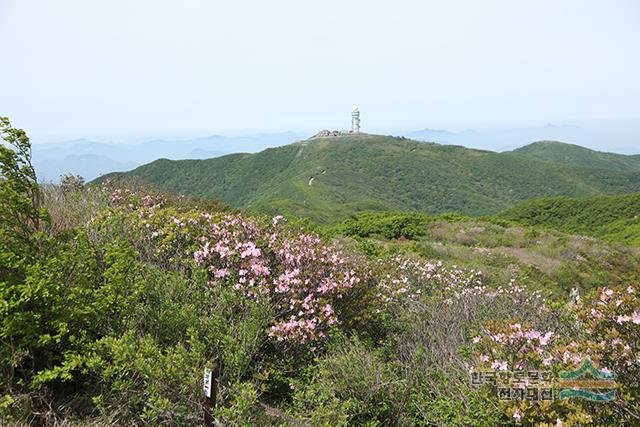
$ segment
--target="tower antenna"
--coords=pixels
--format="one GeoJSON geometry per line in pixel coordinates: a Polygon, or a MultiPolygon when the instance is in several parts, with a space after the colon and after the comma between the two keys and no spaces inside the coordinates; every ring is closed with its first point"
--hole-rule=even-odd
{"type": "Polygon", "coordinates": [[[359,109],[357,105],[353,105],[351,114],[352,118],[352,125],[351,132],[354,133],[359,133],[360,131],[360,113],[359,109]]]}

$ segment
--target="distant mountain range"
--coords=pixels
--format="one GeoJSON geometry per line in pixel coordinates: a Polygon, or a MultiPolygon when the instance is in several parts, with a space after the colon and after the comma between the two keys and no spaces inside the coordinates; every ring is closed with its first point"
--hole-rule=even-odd
{"type": "Polygon", "coordinates": [[[567,125],[559,125],[547,124],[546,126],[522,128],[510,128],[495,130],[487,130],[481,131],[469,129],[459,132],[437,129],[426,129],[405,133],[404,136],[413,139],[444,144],[462,145],[469,148],[488,149],[495,151],[507,151],[531,142],[531,141],[550,140],[572,141],[581,140],[585,131],[582,127],[567,125]]]}
{"type": "Polygon", "coordinates": [[[123,174],[109,174],[110,178],[137,176],[168,190],[192,195],[214,197],[232,206],[266,214],[281,213],[310,218],[321,223],[331,223],[363,210],[410,210],[433,214],[450,211],[473,215],[495,214],[525,200],[549,196],[585,196],[640,192],[640,162],[638,157],[603,153],[568,144],[541,142],[509,152],[499,153],[456,146],[422,142],[401,137],[360,134],[310,139],[252,154],[234,154],[206,160],[158,160],[123,174]]]}
{"type": "Polygon", "coordinates": [[[53,143],[33,144],[33,162],[40,179],[46,181],[57,181],[61,175],[68,173],[79,174],[89,181],[106,173],[116,171],[128,171],[140,165],[160,158],[177,159],[199,159],[210,158],[236,152],[255,152],[270,147],[288,144],[307,136],[299,133],[284,132],[269,134],[258,134],[234,137],[215,135],[201,138],[187,139],[156,139],[134,143],[105,143],[82,139],[53,143]]]}
{"type": "Polygon", "coordinates": [[[640,118],[628,118],[611,120],[578,120],[570,123],[556,124],[551,123],[541,126],[516,127],[503,124],[492,128],[487,126],[455,132],[449,130],[427,129],[403,133],[402,135],[413,139],[444,144],[452,144],[461,145],[471,148],[486,149],[499,152],[512,150],[535,141],[565,141],[595,150],[602,150],[625,154],[637,154],[640,150],[640,118]]]}

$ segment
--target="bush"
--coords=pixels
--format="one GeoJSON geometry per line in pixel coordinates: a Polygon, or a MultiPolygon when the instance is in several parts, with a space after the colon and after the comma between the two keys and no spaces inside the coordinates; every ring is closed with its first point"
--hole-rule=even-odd
{"type": "Polygon", "coordinates": [[[427,226],[432,219],[423,214],[415,213],[363,213],[344,221],[335,227],[335,232],[346,236],[359,237],[379,236],[389,239],[396,239],[400,238],[409,239],[415,239],[426,234],[427,226]]]}
{"type": "Polygon", "coordinates": [[[314,425],[395,425],[400,422],[405,401],[401,394],[404,388],[394,370],[393,365],[385,361],[383,356],[370,349],[356,338],[348,339],[342,338],[334,343],[329,353],[317,365],[308,369],[307,377],[290,385],[294,390],[292,408],[293,414],[309,421],[314,425]]]}

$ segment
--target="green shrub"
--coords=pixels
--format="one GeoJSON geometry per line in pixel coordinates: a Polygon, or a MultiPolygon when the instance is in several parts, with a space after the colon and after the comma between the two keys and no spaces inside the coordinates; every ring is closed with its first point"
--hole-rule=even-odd
{"type": "Polygon", "coordinates": [[[401,393],[403,388],[401,382],[394,371],[393,365],[386,362],[381,354],[370,349],[356,338],[339,340],[334,343],[328,355],[319,361],[318,365],[309,369],[306,378],[291,385],[295,390],[293,397],[292,410],[295,415],[312,421],[314,425],[364,425],[393,425],[398,424],[402,415],[404,400],[401,393]]]}
{"type": "Polygon", "coordinates": [[[431,219],[423,214],[415,213],[363,213],[348,219],[339,224],[335,228],[336,232],[345,236],[358,237],[380,236],[389,239],[396,239],[400,238],[409,239],[413,239],[426,234],[427,227],[431,219]]]}

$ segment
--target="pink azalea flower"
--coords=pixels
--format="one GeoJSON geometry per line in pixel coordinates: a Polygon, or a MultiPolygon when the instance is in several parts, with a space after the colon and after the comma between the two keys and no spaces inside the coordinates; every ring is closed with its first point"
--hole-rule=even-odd
{"type": "Polygon", "coordinates": [[[223,278],[229,275],[228,269],[224,268],[220,268],[222,269],[217,269],[214,273],[214,277],[217,278],[223,278]]]}
{"type": "Polygon", "coordinates": [[[554,333],[550,331],[546,333],[545,334],[545,335],[540,337],[539,340],[541,346],[546,346],[549,342],[553,336],[554,334],[554,333]]]}
{"type": "Polygon", "coordinates": [[[618,324],[622,324],[631,320],[631,317],[626,315],[619,315],[618,317],[617,315],[616,321],[618,324]]]}
{"type": "Polygon", "coordinates": [[[513,417],[516,423],[519,423],[521,421],[522,417],[522,416],[517,408],[513,413],[513,417]]]}
{"type": "Polygon", "coordinates": [[[507,361],[503,361],[497,360],[493,362],[492,361],[491,368],[494,369],[501,371],[505,371],[508,369],[508,365],[507,361]]]}

